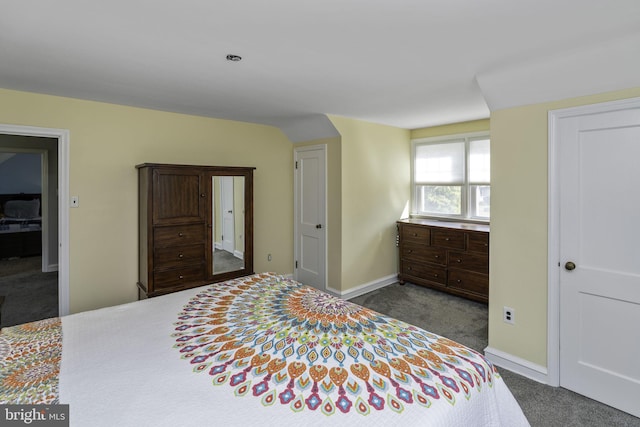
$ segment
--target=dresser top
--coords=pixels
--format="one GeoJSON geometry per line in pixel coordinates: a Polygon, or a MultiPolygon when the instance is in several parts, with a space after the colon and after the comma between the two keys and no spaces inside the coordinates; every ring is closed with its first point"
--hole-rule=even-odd
{"type": "Polygon", "coordinates": [[[406,218],[396,221],[399,223],[419,225],[464,230],[484,232],[489,232],[491,227],[487,224],[480,224],[463,222],[455,221],[441,220],[417,218],[406,218]]]}

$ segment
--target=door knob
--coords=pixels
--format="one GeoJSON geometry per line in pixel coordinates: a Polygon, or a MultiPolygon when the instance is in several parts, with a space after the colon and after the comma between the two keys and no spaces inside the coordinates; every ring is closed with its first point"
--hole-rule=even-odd
{"type": "Polygon", "coordinates": [[[576,268],[576,264],[573,262],[570,261],[565,264],[565,269],[569,271],[571,271],[575,269],[576,268]]]}
{"type": "Polygon", "coordinates": [[[321,224],[317,224],[316,227],[316,229],[321,229],[322,227],[322,225],[321,224]]]}

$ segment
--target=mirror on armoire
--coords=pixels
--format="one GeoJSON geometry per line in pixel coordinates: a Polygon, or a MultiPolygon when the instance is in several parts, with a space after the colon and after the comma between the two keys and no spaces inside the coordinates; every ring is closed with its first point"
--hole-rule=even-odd
{"type": "Polygon", "coordinates": [[[213,253],[212,260],[212,274],[244,269],[244,239],[245,231],[244,180],[244,176],[213,176],[211,184],[212,192],[212,210],[213,214],[212,225],[213,246],[211,249],[213,253]]]}
{"type": "Polygon", "coordinates": [[[210,195],[209,218],[208,260],[211,277],[233,275],[239,271],[253,272],[253,251],[252,244],[253,240],[252,177],[253,168],[226,168],[219,167],[217,171],[210,172],[207,177],[208,190],[210,195]]]}

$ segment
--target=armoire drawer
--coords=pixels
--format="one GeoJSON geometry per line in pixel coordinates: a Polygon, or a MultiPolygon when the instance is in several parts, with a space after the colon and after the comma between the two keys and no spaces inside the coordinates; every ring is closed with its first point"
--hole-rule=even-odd
{"type": "Polygon", "coordinates": [[[200,263],[205,257],[205,247],[204,243],[198,243],[200,244],[181,246],[173,246],[156,248],[154,254],[154,269],[165,269],[200,263]]]}
{"type": "Polygon", "coordinates": [[[205,280],[205,267],[203,263],[198,265],[186,266],[182,268],[179,268],[162,271],[158,271],[154,272],[154,286],[156,291],[166,288],[178,287],[183,283],[186,285],[195,282],[205,280]]]}
{"type": "Polygon", "coordinates": [[[184,245],[200,243],[205,241],[205,230],[203,223],[194,224],[170,226],[154,227],[154,238],[156,246],[184,245]]]}
{"type": "Polygon", "coordinates": [[[404,258],[418,260],[444,265],[446,264],[446,250],[414,243],[406,243],[402,245],[401,252],[401,258],[404,258]]]}
{"type": "Polygon", "coordinates": [[[401,260],[401,274],[407,276],[411,276],[443,284],[447,284],[447,272],[446,268],[433,265],[416,262],[412,262],[407,260],[401,260]]]}

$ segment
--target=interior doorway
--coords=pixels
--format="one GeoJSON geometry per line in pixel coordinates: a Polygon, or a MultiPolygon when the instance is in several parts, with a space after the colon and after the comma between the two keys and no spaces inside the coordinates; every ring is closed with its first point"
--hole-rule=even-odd
{"type": "Polygon", "coordinates": [[[47,166],[46,173],[48,184],[46,190],[46,195],[43,199],[41,208],[45,210],[47,231],[41,230],[46,235],[42,242],[46,247],[47,259],[41,261],[42,266],[39,270],[47,270],[47,274],[55,275],[57,280],[57,315],[64,315],[69,314],[69,255],[68,240],[69,236],[68,203],[68,176],[69,154],[69,130],[0,124],[0,140],[13,140],[19,149],[29,149],[40,143],[38,149],[47,150],[47,166]],[[57,183],[52,186],[52,181],[57,183]],[[55,151],[55,155],[50,154],[55,151]]]}
{"type": "Polygon", "coordinates": [[[294,257],[294,278],[304,284],[309,285],[321,290],[326,290],[326,262],[327,258],[326,247],[327,236],[326,211],[327,207],[326,198],[326,144],[294,148],[294,157],[295,170],[294,179],[294,257]]]}
{"type": "Polygon", "coordinates": [[[0,135],[0,296],[3,300],[0,309],[0,326],[9,326],[57,316],[59,312],[58,304],[57,209],[57,197],[50,197],[50,187],[54,195],[57,187],[57,140],[50,138],[32,137],[16,135],[0,135]],[[48,175],[52,169],[52,184],[48,175]]]}

